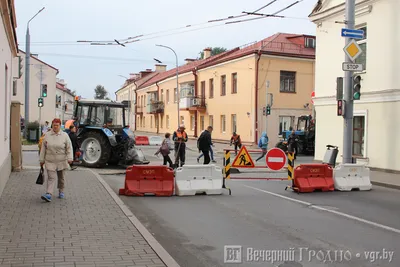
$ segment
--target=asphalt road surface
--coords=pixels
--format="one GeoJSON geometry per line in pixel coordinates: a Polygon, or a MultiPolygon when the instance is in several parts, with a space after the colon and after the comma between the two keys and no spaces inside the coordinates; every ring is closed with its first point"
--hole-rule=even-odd
{"type": "MultiPolygon", "coordinates": [[[[242,180],[230,180],[228,186],[233,190],[230,197],[226,191],[221,196],[209,196],[203,195],[183,197],[120,197],[139,219],[182,267],[213,266],[268,266],[291,267],[344,266],[400,266],[400,191],[375,186],[372,191],[362,192],[337,192],[298,194],[285,189],[288,181],[262,180],[242,180]],[[242,251],[242,264],[224,263],[224,259],[237,260],[235,252],[241,247],[242,251]],[[240,247],[228,247],[225,252],[224,246],[240,246],[240,247]]],[[[124,175],[102,175],[116,192],[124,186],[124,175]]],[[[154,157],[155,148],[142,147],[152,164],[160,164],[162,160],[154,157]]],[[[188,151],[186,164],[197,164],[196,159],[198,152],[188,151]]],[[[251,174],[265,177],[266,170],[251,174]]],[[[222,155],[218,155],[218,163],[222,162],[222,155]]],[[[309,161],[303,157],[299,161],[309,161]]],[[[249,174],[237,174],[244,177],[249,174]]]]}

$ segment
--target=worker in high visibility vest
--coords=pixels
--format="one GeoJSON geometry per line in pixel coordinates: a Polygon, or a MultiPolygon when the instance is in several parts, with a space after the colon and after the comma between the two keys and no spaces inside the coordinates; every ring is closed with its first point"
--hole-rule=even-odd
{"type": "Polygon", "coordinates": [[[186,132],[185,131],[185,125],[181,124],[178,130],[173,133],[173,140],[175,144],[175,166],[178,167],[178,166],[182,167],[185,163],[186,145],[187,140],[188,142],[188,137],[186,132]]]}
{"type": "Polygon", "coordinates": [[[239,135],[235,132],[234,131],[230,141],[230,145],[231,147],[233,143],[235,147],[235,153],[237,156],[237,149],[242,147],[242,145],[240,135],[239,135]]]}

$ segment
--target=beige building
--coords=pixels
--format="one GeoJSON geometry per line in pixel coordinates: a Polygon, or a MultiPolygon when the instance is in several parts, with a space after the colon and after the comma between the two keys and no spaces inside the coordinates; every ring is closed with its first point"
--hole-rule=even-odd
{"type": "MultiPolygon", "coordinates": [[[[39,115],[41,116],[41,125],[46,121],[51,121],[56,117],[56,77],[59,72],[56,68],[44,62],[37,57],[37,55],[31,55],[30,65],[30,72],[29,115],[30,122],[39,121],[39,115]],[[47,85],[48,96],[44,98],[44,106],[41,108],[38,107],[38,98],[40,97],[41,85],[47,85]]],[[[25,73],[23,73],[21,79],[18,80],[16,84],[16,89],[13,93],[12,100],[21,102],[23,105],[25,102],[25,87],[24,83],[25,79],[25,73]]],[[[25,66],[25,52],[20,50],[17,56],[21,57],[23,66],[25,66]]],[[[21,111],[21,116],[25,118],[25,110],[23,107],[21,111]]]]}
{"type": "Polygon", "coordinates": [[[74,102],[74,97],[75,97],[71,90],[67,88],[67,85],[63,79],[57,79],[56,86],[56,113],[55,117],[61,119],[63,124],[68,120],[72,119],[73,115],[74,102]]]}
{"type": "Polygon", "coordinates": [[[11,172],[10,131],[10,120],[11,98],[16,82],[20,79],[19,74],[19,61],[17,56],[18,50],[17,38],[15,28],[17,27],[16,22],[16,18],[14,5],[14,1],[0,0],[0,8],[1,14],[0,25],[0,45],[1,49],[0,58],[1,69],[0,80],[1,87],[0,92],[0,159],[0,195],[1,195],[8,180],[11,172]]]}
{"type": "Polygon", "coordinates": [[[173,132],[181,122],[185,124],[189,135],[197,137],[208,125],[214,126],[213,139],[218,140],[229,140],[234,130],[241,135],[243,141],[250,143],[258,142],[262,132],[267,131],[270,141],[269,146],[273,147],[278,141],[282,131],[294,127],[298,117],[312,114],[311,94],[314,88],[315,36],[278,33],[268,38],[249,46],[233,49],[215,56],[211,56],[211,49],[204,49],[204,58],[200,60],[187,59],[185,65],[179,67],[179,120],[178,116],[178,98],[176,84],[176,69],[162,71],[136,89],[136,126],[138,131],[152,132],[156,133],[173,132]],[[268,116],[262,115],[267,103],[267,94],[272,113],[268,116]]]}

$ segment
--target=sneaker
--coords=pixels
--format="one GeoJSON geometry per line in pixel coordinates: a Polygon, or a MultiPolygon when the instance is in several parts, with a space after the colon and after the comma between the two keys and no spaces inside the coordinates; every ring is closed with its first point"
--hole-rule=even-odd
{"type": "Polygon", "coordinates": [[[51,202],[51,194],[47,193],[43,195],[42,194],[41,199],[46,201],[47,202],[51,202]]]}
{"type": "Polygon", "coordinates": [[[197,163],[199,163],[199,158],[197,158],[197,163]]]}
{"type": "Polygon", "coordinates": [[[211,161],[214,163],[216,163],[216,161],[214,160],[211,161]]]}
{"type": "Polygon", "coordinates": [[[62,199],[64,199],[64,193],[62,192],[59,193],[59,198],[62,199]]]}

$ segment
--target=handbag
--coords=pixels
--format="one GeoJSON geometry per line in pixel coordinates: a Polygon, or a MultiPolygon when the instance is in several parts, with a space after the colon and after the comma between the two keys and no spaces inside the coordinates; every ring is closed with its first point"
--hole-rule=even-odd
{"type": "Polygon", "coordinates": [[[164,140],[160,148],[160,152],[163,156],[167,156],[170,152],[169,148],[168,143],[164,140]]]}
{"type": "Polygon", "coordinates": [[[43,185],[44,181],[44,171],[43,167],[41,167],[40,172],[36,181],[36,184],[43,185]]]}

